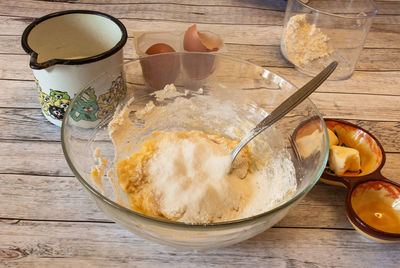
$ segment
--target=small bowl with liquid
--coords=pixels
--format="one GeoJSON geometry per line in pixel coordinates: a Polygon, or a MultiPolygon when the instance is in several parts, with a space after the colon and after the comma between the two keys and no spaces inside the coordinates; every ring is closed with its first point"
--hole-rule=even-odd
{"type": "Polygon", "coordinates": [[[345,202],[347,217],[356,230],[369,239],[380,242],[400,242],[400,185],[384,177],[381,172],[386,160],[385,153],[381,144],[373,135],[366,130],[354,124],[342,120],[328,119],[324,119],[328,129],[334,133],[338,139],[338,146],[347,147],[355,149],[359,152],[360,164],[360,169],[357,171],[347,171],[340,175],[327,166],[320,180],[328,184],[345,186],[348,190],[345,202]]]}

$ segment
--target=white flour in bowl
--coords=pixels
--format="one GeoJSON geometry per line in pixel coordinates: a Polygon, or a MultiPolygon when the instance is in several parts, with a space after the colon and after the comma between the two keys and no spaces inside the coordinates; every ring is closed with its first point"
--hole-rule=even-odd
{"type": "Polygon", "coordinates": [[[295,169],[287,149],[283,147],[272,153],[265,141],[260,140],[239,154],[230,172],[230,162],[229,153],[237,143],[238,138],[244,134],[236,127],[254,125],[236,109],[232,103],[218,103],[210,96],[204,95],[202,89],[188,99],[186,93],[171,93],[171,85],[163,92],[157,92],[156,97],[164,100],[170,98],[168,104],[157,106],[152,101],[139,111],[132,101],[115,116],[108,129],[115,146],[116,155],[114,167],[118,185],[128,197],[130,208],[150,216],[190,223],[207,223],[228,221],[253,216],[269,210],[288,199],[294,194],[296,187],[295,169]],[[254,147],[266,149],[262,158],[254,151],[254,147]],[[209,120],[209,114],[217,114],[220,120],[209,120]],[[179,127],[176,127],[176,115],[180,118],[179,127]],[[136,133],[142,137],[132,137],[132,133],[136,133]],[[157,125],[162,127],[154,129],[157,125]]]}

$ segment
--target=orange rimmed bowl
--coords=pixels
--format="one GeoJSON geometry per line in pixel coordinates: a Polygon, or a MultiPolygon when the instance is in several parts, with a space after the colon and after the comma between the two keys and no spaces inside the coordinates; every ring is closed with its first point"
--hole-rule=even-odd
{"type": "Polygon", "coordinates": [[[330,119],[325,119],[327,128],[334,132],[338,138],[340,145],[353,148],[359,151],[361,163],[361,170],[358,172],[346,172],[342,175],[336,175],[328,166],[325,170],[320,180],[328,184],[345,186],[348,190],[345,202],[347,217],[356,230],[369,239],[381,242],[400,242],[400,185],[384,177],[381,172],[386,160],[385,153],[381,144],[370,132],[354,124],[342,120],[330,119]]]}

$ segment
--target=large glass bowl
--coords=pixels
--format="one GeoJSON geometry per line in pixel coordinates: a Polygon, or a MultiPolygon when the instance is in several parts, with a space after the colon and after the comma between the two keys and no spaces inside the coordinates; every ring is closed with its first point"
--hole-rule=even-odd
{"type": "MultiPolygon", "coordinates": [[[[253,127],[296,89],[292,84],[268,70],[245,61],[218,54],[204,53],[171,53],[151,56],[127,62],[117,70],[108,70],[90,83],[72,101],[64,117],[62,128],[62,145],[65,158],[76,177],[105,214],[128,230],[142,237],[164,244],[186,249],[207,249],[225,246],[240,242],[266,230],[282,219],[316,183],[325,167],[329,150],[327,130],[321,114],[312,102],[307,99],[286,116],[259,136],[258,140],[267,144],[266,151],[258,147],[258,154],[268,154],[273,158],[275,150],[286,148],[296,170],[297,188],[292,197],[263,213],[247,218],[232,221],[207,224],[189,224],[150,217],[129,209],[127,205],[117,202],[115,190],[108,177],[104,176],[100,182],[92,179],[91,171],[98,163],[94,156],[99,147],[102,157],[108,159],[108,167],[112,167],[114,159],[114,146],[109,136],[107,127],[116,108],[126,103],[134,95],[134,100],[129,104],[139,108],[144,106],[154,98],[153,92],[160,89],[167,83],[174,83],[178,90],[185,91],[187,100],[199,94],[211,97],[215,101],[221,104],[228,103],[235,106],[240,115],[237,120],[214,122],[219,115],[218,111],[209,110],[201,116],[186,116],[191,112],[183,110],[179,113],[166,116],[155,121],[155,125],[142,132],[139,136],[158,130],[187,129],[194,125],[201,129],[217,132],[225,136],[232,136],[227,130],[234,125],[239,130],[238,139],[253,127]],[[241,126],[243,118],[249,121],[241,126]]],[[[137,137],[132,133],[133,143],[137,137]]],[[[144,122],[134,122],[140,125],[144,122]]]]}

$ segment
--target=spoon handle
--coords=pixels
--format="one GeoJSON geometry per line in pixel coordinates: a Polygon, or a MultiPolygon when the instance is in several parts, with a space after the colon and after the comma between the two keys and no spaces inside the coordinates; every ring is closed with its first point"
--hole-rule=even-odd
{"type": "Polygon", "coordinates": [[[247,136],[241,140],[231,153],[231,157],[232,161],[234,160],[241,149],[250,141],[256,136],[280,119],[299,104],[303,101],[323,83],[335,69],[338,64],[335,60],[334,62],[330,63],[327,67],[305,85],[299,89],[284,101],[265,118],[251,130],[247,136]]]}

